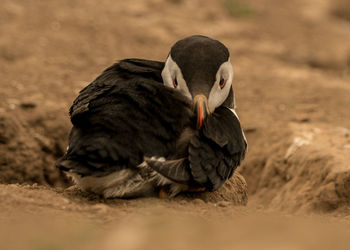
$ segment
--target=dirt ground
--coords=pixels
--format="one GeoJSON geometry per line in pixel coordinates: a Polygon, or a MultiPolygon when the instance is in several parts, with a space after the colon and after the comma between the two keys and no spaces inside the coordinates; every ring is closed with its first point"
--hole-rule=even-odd
{"type": "Polygon", "coordinates": [[[350,242],[350,10],[350,0],[292,0],[288,1],[268,0],[216,0],[160,0],[102,1],[84,0],[68,1],[2,0],[0,8],[0,249],[348,249],[350,242]],[[248,140],[249,150],[245,160],[238,170],[245,180],[239,174],[218,193],[171,199],[146,198],[131,200],[111,199],[107,200],[75,190],[68,179],[55,169],[53,162],[65,152],[70,125],[68,109],[78,92],[106,68],[119,59],[131,57],[164,60],[170,47],[176,41],[192,34],[202,34],[221,40],[230,50],[235,73],[234,87],[239,115],[248,140]]]}

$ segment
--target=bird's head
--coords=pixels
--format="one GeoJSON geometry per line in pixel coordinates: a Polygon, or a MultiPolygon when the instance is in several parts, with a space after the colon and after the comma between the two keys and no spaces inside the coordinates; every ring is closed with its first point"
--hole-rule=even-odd
{"type": "Polygon", "coordinates": [[[191,36],[175,43],[171,49],[162,72],[163,84],[169,87],[174,88],[190,99],[193,103],[194,111],[197,117],[197,130],[201,127],[206,116],[214,111],[218,107],[222,105],[233,108],[234,102],[234,97],[232,88],[233,70],[230,60],[228,49],[219,41],[203,36],[191,36]]]}

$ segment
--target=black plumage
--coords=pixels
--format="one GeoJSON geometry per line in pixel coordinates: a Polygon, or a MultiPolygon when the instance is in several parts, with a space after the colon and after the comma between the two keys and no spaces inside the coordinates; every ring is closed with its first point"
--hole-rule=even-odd
{"type": "Polygon", "coordinates": [[[189,157],[191,173],[194,176],[194,180],[201,185],[205,186],[210,190],[217,190],[227,179],[231,177],[235,169],[241,162],[245,155],[246,144],[238,118],[226,107],[218,107],[214,113],[207,117],[202,128],[196,136],[191,139],[189,146],[189,157]]]}
{"type": "Polygon", "coordinates": [[[194,131],[188,139],[187,151],[183,152],[182,159],[159,162],[159,161],[148,159],[147,163],[155,170],[168,178],[180,183],[195,187],[205,187],[209,190],[217,190],[227,179],[231,177],[234,171],[244,158],[247,146],[238,118],[226,107],[218,107],[205,121],[203,127],[198,131],[194,131]]]}
{"type": "Polygon", "coordinates": [[[151,157],[155,155],[165,157],[175,151],[176,141],[185,126],[189,126],[192,112],[189,102],[178,92],[162,85],[159,80],[162,63],[131,59],[126,59],[108,68],[93,82],[82,90],[70,109],[71,120],[73,127],[70,136],[70,141],[67,153],[57,164],[62,170],[69,170],[82,176],[90,175],[101,176],[126,168],[135,168],[143,161],[143,157],[151,157]]]}
{"type": "MultiPolygon", "coordinates": [[[[64,156],[56,162],[56,166],[71,176],[80,188],[109,197],[125,197],[155,194],[161,188],[170,186],[170,195],[174,195],[191,187],[199,188],[204,187],[208,190],[216,190],[231,176],[244,157],[247,145],[238,118],[229,108],[233,107],[233,92],[232,87],[222,105],[204,119],[203,126],[196,128],[196,114],[192,101],[176,89],[165,86],[163,82],[162,73],[165,64],[161,62],[137,59],[125,59],[111,66],[80,92],[70,109],[70,116],[73,126],[69,138],[69,146],[64,156]]],[[[174,45],[170,54],[184,67],[184,77],[198,80],[202,84],[193,88],[196,93],[204,90],[209,93],[210,88],[205,85],[205,79],[215,80],[212,76],[229,57],[228,50],[220,42],[201,36],[189,37],[190,44],[186,47],[194,52],[189,62],[182,58],[187,54],[182,51],[179,42],[174,45]],[[206,64],[201,59],[210,60],[205,51],[212,52],[217,60],[206,64]],[[194,59],[199,61],[197,69],[193,66],[186,68],[194,59]],[[199,74],[202,69],[204,76],[199,74]],[[195,75],[190,71],[196,71],[195,75]],[[197,52],[193,50],[198,47],[197,52]]]]}

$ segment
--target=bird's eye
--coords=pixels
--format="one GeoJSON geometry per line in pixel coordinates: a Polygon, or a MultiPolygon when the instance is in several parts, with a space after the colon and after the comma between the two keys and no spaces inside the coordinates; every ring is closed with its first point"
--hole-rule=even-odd
{"type": "Polygon", "coordinates": [[[173,85],[175,89],[176,88],[178,87],[178,83],[176,77],[173,81],[173,85]]]}
{"type": "Polygon", "coordinates": [[[221,89],[224,88],[225,84],[226,84],[226,80],[222,78],[219,83],[219,86],[221,89]]]}

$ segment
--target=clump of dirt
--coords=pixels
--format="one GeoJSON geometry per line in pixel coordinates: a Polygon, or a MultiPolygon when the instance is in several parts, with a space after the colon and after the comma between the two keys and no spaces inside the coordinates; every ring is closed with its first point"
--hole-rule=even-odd
{"type": "Polygon", "coordinates": [[[350,2],[347,0],[336,0],[334,4],[334,6],[332,10],[332,14],[337,17],[345,20],[350,22],[350,2]]]}
{"type": "Polygon", "coordinates": [[[219,202],[223,207],[229,204],[238,205],[247,205],[248,201],[248,194],[246,181],[242,175],[236,171],[232,177],[224,183],[224,185],[218,190],[211,192],[203,192],[182,194],[178,197],[181,199],[200,199],[206,202],[216,203],[219,202]]]}
{"type": "MultiPolygon", "coordinates": [[[[64,143],[66,134],[65,128],[58,122],[54,123],[50,122],[49,116],[47,112],[36,111],[27,116],[22,114],[20,119],[17,115],[5,113],[0,113],[0,183],[21,183],[36,184],[55,186],[65,186],[70,182],[55,168],[54,163],[57,158],[63,154],[64,143]]],[[[23,105],[24,109],[30,109],[34,108],[33,106],[23,105]]]]}
{"type": "Polygon", "coordinates": [[[289,211],[297,212],[301,211],[332,212],[336,211],[345,213],[349,213],[350,195],[350,166],[348,163],[350,160],[350,132],[347,128],[329,126],[324,124],[311,125],[307,123],[291,123],[284,133],[284,136],[268,148],[264,158],[252,160],[246,164],[243,172],[251,185],[250,194],[254,196],[254,202],[267,207],[289,211]]]}

